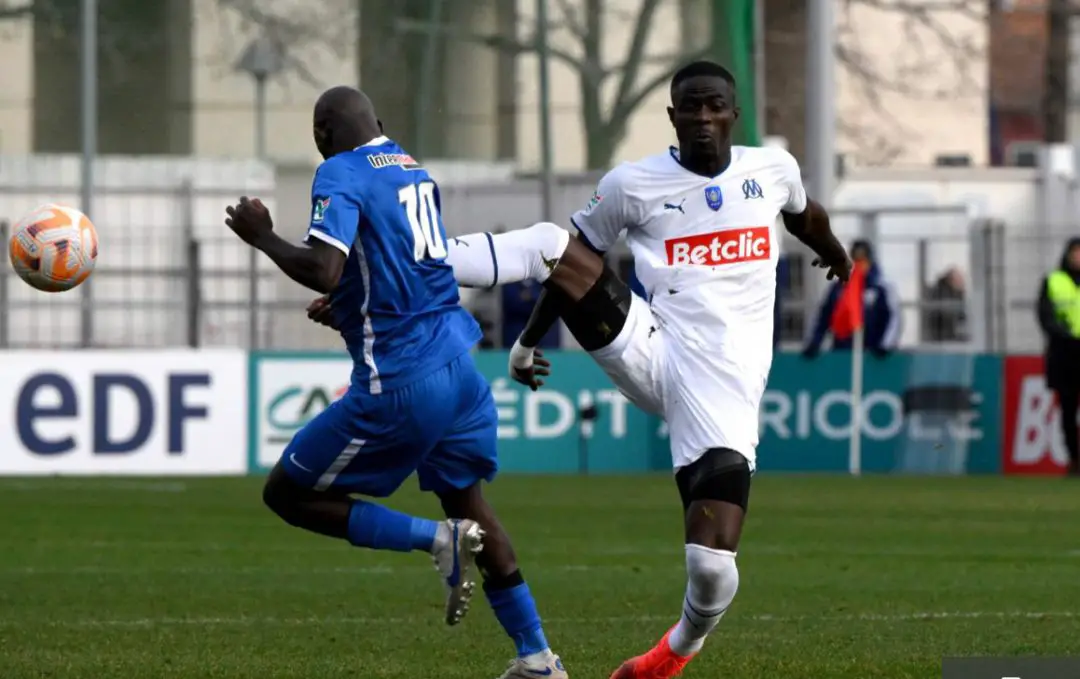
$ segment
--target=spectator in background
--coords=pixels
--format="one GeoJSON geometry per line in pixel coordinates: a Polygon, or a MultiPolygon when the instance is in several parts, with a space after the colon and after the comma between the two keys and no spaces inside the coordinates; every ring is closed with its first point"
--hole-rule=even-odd
{"type": "MultiPolygon", "coordinates": [[[[524,329],[540,294],[543,289],[542,285],[532,280],[507,284],[502,286],[502,331],[503,347],[511,348],[524,329]]],[[[555,323],[537,345],[542,348],[558,348],[560,344],[560,324],[555,323]]]]}
{"type": "Polygon", "coordinates": [[[1050,273],[1042,283],[1038,305],[1038,321],[1047,339],[1045,355],[1045,369],[1047,385],[1058,397],[1060,406],[1060,421],[1069,457],[1068,474],[1080,477],[1080,434],[1077,420],[1080,409],[1080,238],[1073,238],[1067,244],[1058,269],[1050,273]]]}
{"type": "MultiPolygon", "coordinates": [[[[885,279],[874,257],[871,244],[864,240],[857,240],[852,244],[851,255],[854,265],[864,271],[862,296],[864,331],[863,336],[864,348],[876,356],[885,357],[896,348],[900,337],[901,317],[899,298],[894,286],[885,279]]],[[[838,304],[846,285],[836,280],[830,287],[814,321],[809,338],[802,354],[809,359],[817,356],[827,335],[832,334],[832,349],[837,350],[851,350],[854,334],[843,320],[843,306],[838,304]]]]}
{"type": "Polygon", "coordinates": [[[923,340],[929,342],[963,342],[969,339],[965,301],[965,288],[963,275],[958,268],[954,267],[946,271],[935,283],[924,292],[924,300],[930,303],[922,315],[923,340]]]}

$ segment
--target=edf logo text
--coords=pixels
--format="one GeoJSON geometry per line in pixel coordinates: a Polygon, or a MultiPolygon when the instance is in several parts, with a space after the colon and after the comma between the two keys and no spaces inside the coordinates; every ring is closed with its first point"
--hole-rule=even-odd
{"type": "MultiPolygon", "coordinates": [[[[82,393],[69,377],[57,372],[43,372],[29,378],[18,388],[15,417],[18,439],[28,452],[41,456],[62,455],[80,449],[88,449],[94,455],[121,455],[135,453],[148,444],[157,426],[166,428],[164,440],[169,455],[182,455],[190,442],[185,439],[185,426],[192,420],[205,420],[209,415],[206,392],[212,384],[211,375],[206,372],[169,373],[160,376],[165,385],[150,384],[140,376],[121,372],[98,373],[90,376],[88,391],[84,385],[82,393]]],[[[198,441],[195,445],[213,445],[211,441],[198,441]]]]}

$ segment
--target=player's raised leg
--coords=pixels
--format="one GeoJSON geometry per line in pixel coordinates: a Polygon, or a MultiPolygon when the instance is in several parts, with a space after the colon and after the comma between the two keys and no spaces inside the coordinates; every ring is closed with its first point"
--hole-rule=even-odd
{"type": "Polygon", "coordinates": [[[447,383],[456,388],[446,393],[457,402],[458,416],[453,427],[419,466],[418,473],[422,489],[435,492],[440,499],[446,516],[475,520],[485,532],[483,549],[475,559],[484,580],[484,591],[496,617],[515,646],[516,655],[503,679],[563,679],[567,676],[560,660],[549,647],[534,598],[518,566],[510,539],[482,492],[482,481],[492,479],[496,469],[497,411],[489,386],[467,354],[452,365],[447,383]]]}
{"type": "MultiPolygon", "coordinates": [[[[521,341],[528,348],[532,333],[542,337],[561,316],[571,332],[586,350],[595,350],[610,344],[625,322],[631,295],[629,288],[606,266],[603,259],[580,240],[571,237],[568,231],[551,222],[541,222],[523,229],[497,234],[482,232],[450,239],[447,244],[447,261],[452,267],[456,281],[464,287],[487,287],[529,279],[542,283],[546,288],[532,320],[521,341]]],[[[307,309],[308,317],[318,323],[339,330],[329,302],[329,297],[325,295],[314,300],[307,309]]],[[[531,369],[531,352],[527,352],[531,369]]]]}
{"type": "MultiPolygon", "coordinates": [[[[516,351],[535,346],[532,335],[543,336],[560,316],[570,331],[586,351],[594,351],[610,344],[625,324],[631,297],[630,288],[607,267],[602,257],[579,239],[571,238],[568,231],[551,222],[540,222],[526,228],[499,234],[479,233],[454,238],[449,242],[447,261],[453,268],[455,278],[461,286],[485,287],[528,279],[542,283],[545,289],[516,351]]],[[[308,314],[315,320],[321,320],[313,315],[314,303],[308,314]]]]}
{"type": "Polygon", "coordinates": [[[482,547],[483,532],[475,521],[454,519],[439,521],[409,515],[366,500],[350,497],[354,493],[374,497],[389,497],[413,471],[433,444],[431,431],[441,433],[440,422],[446,419],[435,405],[426,408],[422,415],[412,407],[415,393],[428,380],[422,380],[416,385],[378,396],[351,393],[331,405],[296,434],[266,482],[263,497],[267,506],[290,525],[349,542],[357,547],[404,552],[421,551],[431,554],[438,564],[450,564],[440,570],[451,594],[447,606],[464,613],[474,585],[468,578],[473,557],[482,547]]]}
{"type": "Polygon", "coordinates": [[[543,282],[563,255],[570,239],[570,233],[552,222],[540,222],[527,227],[496,234],[485,232],[462,235],[448,240],[446,262],[452,267],[455,280],[463,287],[484,288],[531,279],[543,282]]]}

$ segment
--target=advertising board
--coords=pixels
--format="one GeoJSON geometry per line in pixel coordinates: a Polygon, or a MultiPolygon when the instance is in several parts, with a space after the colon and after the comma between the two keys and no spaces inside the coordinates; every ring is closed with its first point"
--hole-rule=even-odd
{"type": "Polygon", "coordinates": [[[1039,356],[1008,356],[1004,363],[1004,395],[1002,469],[1006,475],[1056,475],[1065,473],[1068,461],[1060,420],[1061,416],[1055,395],[1046,388],[1043,358],[1039,356]]]}
{"type": "Polygon", "coordinates": [[[0,412],[7,425],[0,428],[0,474],[236,474],[246,472],[247,428],[247,376],[245,354],[239,350],[173,351],[100,351],[54,352],[22,351],[0,353],[0,412]]]}
{"type": "MultiPolygon", "coordinates": [[[[1000,359],[992,356],[958,354],[895,354],[884,360],[867,357],[863,403],[863,469],[868,472],[952,474],[997,472],[1000,467],[1000,359]]],[[[490,385],[498,412],[500,461],[503,471],[548,473],[587,472],[627,473],[670,470],[666,424],[631,405],[587,354],[578,351],[550,352],[554,373],[536,393],[512,382],[507,375],[507,354],[503,351],[480,351],[474,358],[490,385]]],[[[850,356],[831,352],[811,361],[794,354],[777,354],[762,406],[758,460],[760,470],[847,472],[850,430],[850,356]]],[[[251,464],[254,471],[272,467],[295,432],[347,389],[352,364],[345,354],[290,354],[265,353],[252,356],[251,464]]]]}

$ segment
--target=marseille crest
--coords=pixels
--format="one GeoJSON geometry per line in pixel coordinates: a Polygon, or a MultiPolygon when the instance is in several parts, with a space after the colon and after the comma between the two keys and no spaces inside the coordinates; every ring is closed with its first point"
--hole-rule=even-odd
{"type": "Polygon", "coordinates": [[[705,197],[708,207],[717,212],[723,205],[723,198],[721,190],[718,186],[709,186],[705,188],[705,197]]]}

